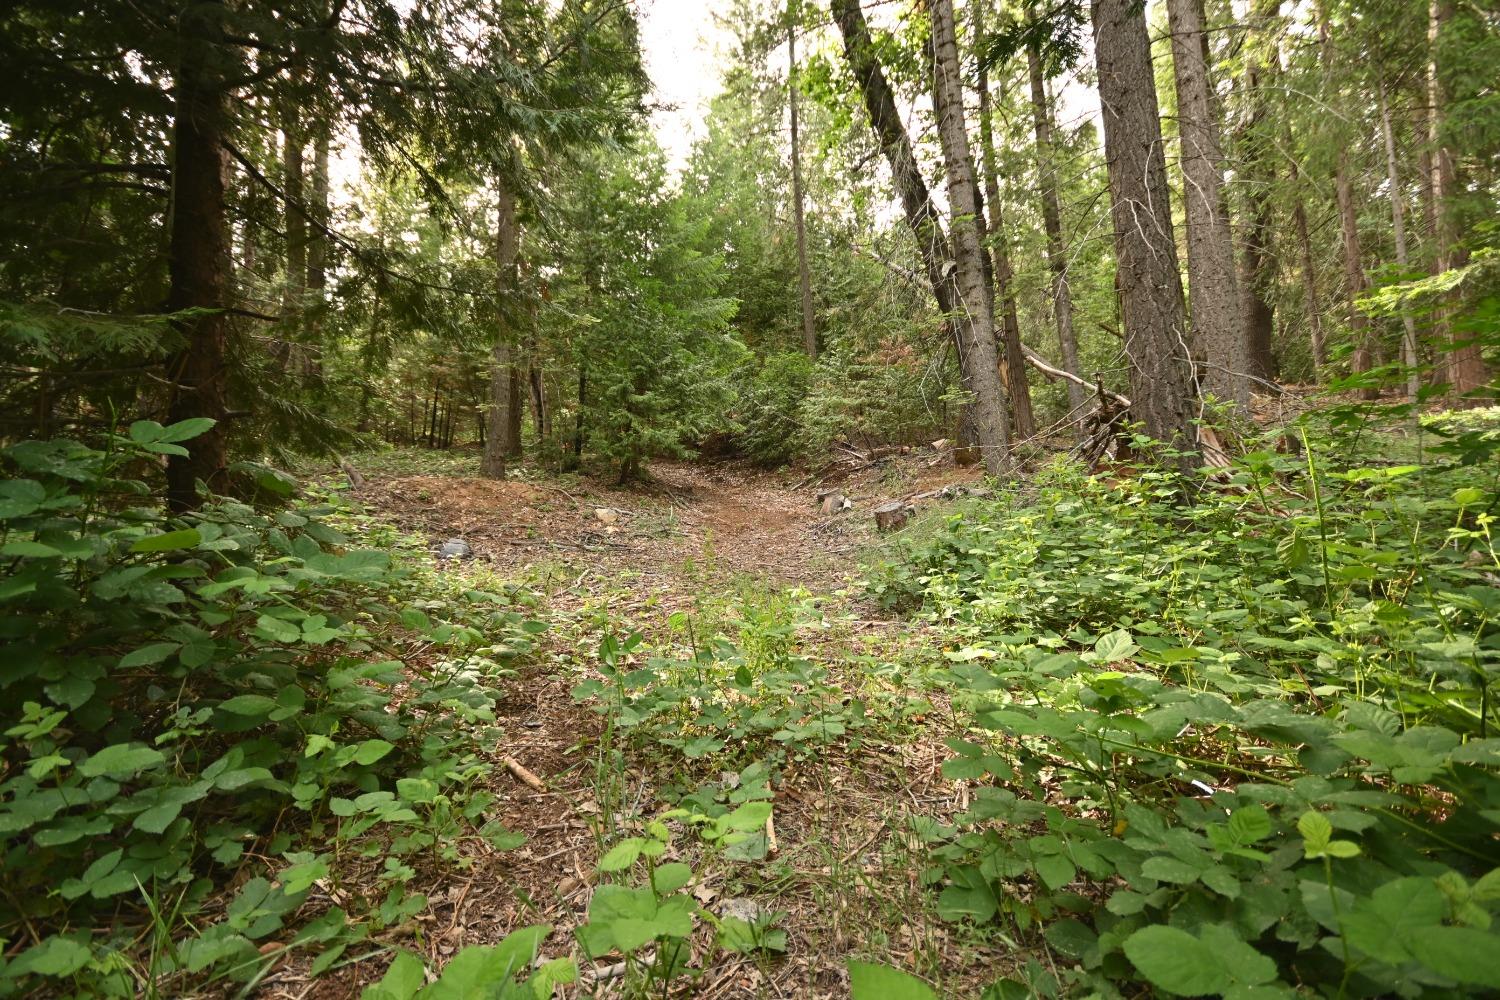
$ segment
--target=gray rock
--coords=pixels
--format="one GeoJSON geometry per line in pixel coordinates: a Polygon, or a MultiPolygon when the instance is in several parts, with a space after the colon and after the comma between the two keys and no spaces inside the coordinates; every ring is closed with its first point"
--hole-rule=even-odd
{"type": "Polygon", "coordinates": [[[720,918],[736,918],[754,926],[769,915],[767,908],[756,900],[746,897],[734,897],[722,901],[720,905],[720,918]]]}
{"type": "Polygon", "coordinates": [[[439,560],[458,559],[471,559],[474,554],[471,546],[463,538],[451,538],[438,548],[436,555],[439,560]]]}

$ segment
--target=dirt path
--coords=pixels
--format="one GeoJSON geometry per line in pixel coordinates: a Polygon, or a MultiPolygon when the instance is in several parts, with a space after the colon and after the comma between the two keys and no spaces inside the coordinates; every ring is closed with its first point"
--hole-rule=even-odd
{"type": "MultiPolygon", "coordinates": [[[[970,965],[990,974],[996,957],[954,939],[923,916],[922,859],[904,818],[912,811],[939,817],[962,807],[961,792],[940,776],[946,732],[923,722],[946,714],[919,694],[867,672],[869,663],[898,660],[924,641],[920,631],[850,598],[829,598],[858,571],[860,550],[875,540],[868,512],[878,501],[929,487],[945,471],[876,467],[840,484],[857,502],[843,515],[821,515],[814,485],[793,489],[790,478],[739,467],[654,464],[649,488],[629,491],[591,481],[490,481],[456,476],[372,476],[359,497],[375,514],[435,543],[461,536],[474,548],[475,561],[452,571],[489,566],[503,579],[528,581],[548,593],[546,616],[558,623],[547,658],[510,682],[496,713],[505,738],[494,754],[494,818],[528,839],[518,849],[497,852],[480,842],[463,846],[467,871],[444,866],[421,873],[417,884],[431,900],[403,947],[419,947],[437,965],[468,944],[494,943],[516,927],[545,921],[555,927],[545,955],[568,954],[596,883],[599,850],[668,806],[668,787],[719,778],[717,756],[698,767],[653,745],[622,745],[619,773],[605,779],[600,772],[604,721],[592,705],[575,703],[570,690],[588,674],[600,626],[663,636],[673,611],[701,617],[707,606],[800,589],[823,600],[818,621],[794,631],[792,653],[828,666],[827,678],[813,685],[836,711],[867,702],[878,715],[853,739],[783,754],[773,798],[778,848],[759,864],[736,864],[682,836],[672,851],[695,867],[694,893],[707,911],[741,898],[783,915],[776,925],[788,935],[784,956],[751,958],[717,950],[706,920],[691,940],[698,977],[676,981],[673,997],[846,997],[845,960],[851,956],[950,968],[960,981],[970,965]],[[521,762],[546,784],[541,792],[506,771],[505,757],[521,762]]],[[[348,996],[380,972],[371,966],[316,981],[316,997],[348,996]]],[[[620,980],[587,978],[567,996],[628,996],[620,980]]]]}

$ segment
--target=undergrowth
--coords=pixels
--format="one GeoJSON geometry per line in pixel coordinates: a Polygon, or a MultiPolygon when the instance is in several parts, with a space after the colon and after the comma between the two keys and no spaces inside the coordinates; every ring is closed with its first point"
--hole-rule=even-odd
{"type": "MultiPolygon", "coordinates": [[[[932,680],[967,710],[968,731],[952,739],[946,777],[976,785],[970,807],[952,822],[918,817],[937,914],[1022,945],[1032,957],[990,989],[989,996],[1135,995],[1138,982],[1170,995],[1268,998],[1293,995],[1443,997],[1500,989],[1500,849],[1500,747],[1493,687],[1500,664],[1500,563],[1493,535],[1498,494],[1493,424],[1433,421],[1421,450],[1401,427],[1374,427],[1364,411],[1332,412],[1330,425],[1300,430],[1297,448],[1249,454],[1187,507],[1171,478],[1153,473],[1105,480],[1057,465],[1021,492],[967,505],[878,569],[870,586],[884,600],[942,624],[952,641],[932,680]],[[1390,452],[1421,456],[1407,465],[1390,461],[1390,452]]],[[[913,981],[908,989],[865,996],[931,996],[913,981]]]]}
{"type": "Polygon", "coordinates": [[[495,739],[493,703],[542,625],[531,616],[527,593],[471,590],[388,551],[394,536],[360,549],[340,528],[357,522],[331,503],[287,500],[290,482],[266,469],[250,469],[271,503],[216,502],[188,516],[167,516],[151,501],[140,474],[209,424],[194,420],[167,427],[143,420],[95,448],[68,441],[19,444],[2,452],[8,478],[0,482],[0,635],[6,647],[0,749],[0,933],[6,941],[0,995],[73,990],[79,996],[173,996],[228,983],[245,992],[293,950],[314,951],[313,974],[335,967],[347,950],[424,909],[426,900],[404,888],[419,863],[463,865],[463,842],[480,837],[503,850],[516,842],[491,815],[491,796],[477,787],[490,767],[481,750],[495,739]],[[373,897],[338,891],[354,865],[383,865],[373,897]]]}

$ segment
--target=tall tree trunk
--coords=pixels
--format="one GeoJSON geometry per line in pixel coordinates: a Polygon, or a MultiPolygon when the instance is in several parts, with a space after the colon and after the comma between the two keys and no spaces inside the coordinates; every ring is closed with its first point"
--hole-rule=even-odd
{"type": "Polygon", "coordinates": [[[185,7],[179,17],[179,64],[175,89],[169,247],[168,311],[213,310],[175,322],[185,344],[168,365],[172,385],[169,409],[169,421],[208,417],[217,422],[211,429],[183,444],[187,455],[168,455],[166,472],[167,500],[170,509],[180,512],[197,506],[196,482],[203,481],[211,491],[223,488],[228,463],[225,390],[229,325],[224,309],[228,306],[232,280],[232,258],[226,217],[227,155],[223,142],[228,112],[222,74],[230,50],[223,43],[224,4],[218,0],[200,0],[185,7]]]}
{"type": "Polygon", "coordinates": [[[1183,472],[1195,471],[1201,460],[1194,423],[1198,408],[1191,354],[1188,347],[1184,303],[1172,223],[1149,38],[1142,7],[1134,0],[1091,0],[1091,12],[1099,91],[1102,108],[1125,348],[1130,364],[1132,410],[1149,435],[1175,452],[1175,463],[1183,472]]]}
{"type": "Polygon", "coordinates": [[[307,205],[305,199],[305,164],[304,160],[305,130],[300,118],[300,107],[290,97],[282,101],[283,161],[284,222],[286,233],[286,250],[283,292],[283,311],[288,318],[295,318],[302,308],[307,281],[308,247],[307,205]]]}
{"type": "Polygon", "coordinates": [[[528,378],[533,415],[538,442],[545,442],[550,434],[550,425],[545,388],[542,371],[533,361],[528,370],[528,378]]]}
{"type": "MultiPolygon", "coordinates": [[[[1394,245],[1397,262],[1404,272],[1409,264],[1409,252],[1406,233],[1404,195],[1399,176],[1397,150],[1384,81],[1377,81],[1382,130],[1385,149],[1392,218],[1394,245]]],[[[1416,402],[1420,388],[1420,377],[1417,369],[1419,361],[1415,323],[1409,312],[1403,311],[1403,334],[1402,347],[1403,363],[1407,370],[1407,393],[1409,401],[1416,402]]]]}
{"type": "Polygon", "coordinates": [[[789,11],[787,33],[789,67],[788,79],[793,207],[798,262],[799,292],[804,350],[809,358],[817,358],[818,350],[809,266],[807,258],[804,185],[801,166],[796,47],[796,25],[789,11]]]}
{"type": "Polygon", "coordinates": [[[521,369],[519,365],[513,364],[508,369],[508,407],[506,423],[507,433],[507,458],[520,459],[523,455],[522,430],[526,393],[521,369]]]}
{"type": "Polygon", "coordinates": [[[1014,276],[1005,231],[992,122],[988,67],[984,49],[983,3],[973,3],[976,56],[978,64],[977,84],[982,170],[984,178],[984,194],[988,215],[986,227],[988,233],[994,283],[993,301],[998,307],[1002,338],[1001,373],[1010,402],[1015,438],[1022,440],[1034,437],[1036,430],[1013,286],[1014,276]]]}
{"type": "MultiPolygon", "coordinates": [[[[1418,175],[1422,216],[1422,226],[1420,238],[1424,246],[1436,239],[1438,225],[1433,176],[1435,166],[1429,141],[1431,132],[1428,112],[1425,106],[1428,99],[1427,84],[1425,77],[1421,82],[1420,98],[1414,102],[1413,117],[1413,129],[1418,144],[1418,175]]],[[[1437,254],[1427,251],[1428,263],[1432,273],[1439,273],[1437,254]]]]}
{"type": "Polygon", "coordinates": [[[1315,370],[1314,377],[1316,382],[1316,371],[1327,365],[1326,341],[1322,323],[1322,307],[1303,194],[1300,188],[1300,178],[1298,168],[1294,160],[1289,167],[1289,178],[1294,191],[1293,219],[1298,241],[1304,288],[1304,302],[1309,324],[1310,351],[1315,370]]]}
{"type": "Polygon", "coordinates": [[[973,414],[985,467],[994,476],[1009,470],[1009,424],[1004,387],[1001,381],[995,329],[993,291],[982,238],[983,202],[969,145],[963,105],[963,85],[956,39],[952,0],[932,0],[930,7],[933,45],[934,108],[946,169],[959,308],[964,317],[965,345],[972,368],[973,414]]]}
{"type": "MultiPolygon", "coordinates": [[[[951,269],[948,241],[891,90],[877,59],[868,27],[858,0],[830,0],[830,9],[841,33],[847,63],[860,88],[875,136],[890,167],[894,186],[901,201],[905,218],[915,237],[939,310],[946,314],[953,313],[957,296],[951,269]]],[[[962,343],[955,332],[955,342],[962,353],[962,343]]]]}
{"type": "MultiPolygon", "coordinates": [[[[1035,45],[1026,47],[1043,219],[1047,242],[1047,260],[1052,279],[1052,305],[1057,328],[1063,370],[1074,376],[1081,375],[1073,316],[1066,250],[1062,233],[1060,200],[1053,142],[1052,112],[1046,89],[1046,82],[1039,49],[1035,45]]],[[[1082,386],[1070,381],[1067,387],[1070,412],[1079,418],[1088,399],[1082,386]]]]}
{"type": "MultiPolygon", "coordinates": [[[[1340,220],[1344,261],[1345,285],[1350,330],[1354,345],[1350,363],[1351,371],[1357,374],[1370,371],[1374,364],[1374,352],[1368,319],[1357,305],[1357,299],[1367,288],[1363,263],[1357,216],[1347,150],[1342,147],[1338,153],[1335,172],[1335,191],[1340,220]]],[[[1370,399],[1378,398],[1378,389],[1368,388],[1361,391],[1362,398],[1370,399]]]]}
{"type": "Polygon", "coordinates": [[[1249,401],[1247,336],[1241,317],[1231,229],[1224,207],[1220,130],[1208,72],[1208,49],[1201,0],[1167,0],[1177,97],[1186,221],[1190,311],[1195,349],[1201,352],[1207,363],[1201,383],[1218,397],[1243,408],[1249,401]]]}
{"type": "MultiPolygon", "coordinates": [[[[1241,164],[1238,172],[1245,178],[1246,210],[1239,278],[1241,324],[1247,338],[1247,374],[1270,383],[1279,376],[1273,348],[1275,313],[1270,296],[1276,285],[1277,269],[1271,243],[1273,216],[1271,193],[1276,181],[1266,90],[1276,65],[1269,65],[1247,44],[1246,67],[1242,80],[1248,111],[1240,127],[1241,164]]],[[[1263,0],[1253,6],[1254,31],[1261,32],[1263,23],[1278,16],[1282,0],[1263,0]]]]}
{"type": "MultiPolygon", "coordinates": [[[[885,75],[879,64],[859,0],[830,0],[830,9],[841,33],[846,60],[860,88],[873,130],[890,167],[894,185],[902,203],[904,214],[917,242],[938,308],[946,315],[959,358],[964,387],[978,399],[980,383],[991,385],[990,396],[997,396],[1000,390],[993,340],[988,345],[988,365],[970,351],[972,316],[956,312],[959,296],[948,241],[885,75]]],[[[970,408],[968,424],[960,430],[960,438],[975,440],[982,447],[995,444],[979,438],[977,414],[970,408]]],[[[984,449],[988,455],[1000,454],[992,447],[984,449]]],[[[1004,414],[1003,399],[999,411],[1004,414]]]]}
{"type": "MultiPolygon", "coordinates": [[[[1454,0],[1429,0],[1428,89],[1430,143],[1433,160],[1433,200],[1436,216],[1437,271],[1456,269],[1467,263],[1468,255],[1462,244],[1462,234],[1457,197],[1461,191],[1456,156],[1445,140],[1444,125],[1451,97],[1443,75],[1439,54],[1444,28],[1454,15],[1454,0]]],[[[1442,367],[1452,395],[1461,397],[1485,385],[1490,377],[1478,344],[1467,343],[1464,335],[1453,329],[1448,314],[1461,292],[1455,291],[1448,294],[1449,308],[1440,312],[1435,332],[1438,338],[1447,341],[1443,348],[1446,360],[1442,367]]]]}
{"type": "MultiPolygon", "coordinates": [[[[1366,288],[1366,278],[1363,266],[1357,214],[1347,146],[1340,141],[1335,168],[1335,194],[1340,220],[1348,319],[1353,345],[1350,363],[1351,372],[1357,374],[1369,371],[1374,366],[1374,351],[1368,319],[1355,303],[1366,288]]],[[[1331,83],[1334,65],[1332,36],[1325,5],[1319,4],[1318,13],[1320,46],[1326,92],[1332,94],[1331,83]]],[[[1369,388],[1361,391],[1362,399],[1378,399],[1378,390],[1369,388]]]]}
{"type": "Polygon", "coordinates": [[[495,286],[497,326],[491,360],[490,397],[485,448],[481,462],[481,475],[496,479],[505,478],[507,458],[512,454],[511,430],[511,413],[514,403],[512,390],[514,385],[510,331],[504,329],[504,322],[517,281],[516,267],[519,245],[519,233],[514,196],[505,180],[496,181],[497,213],[494,253],[496,272],[495,286]]]}
{"type": "Polygon", "coordinates": [[[330,221],[330,196],[329,179],[330,135],[327,123],[321,123],[316,130],[314,141],[314,156],[308,209],[313,229],[307,244],[307,287],[312,293],[316,303],[321,305],[327,284],[328,250],[329,244],[326,229],[330,221]]]}
{"type": "Polygon", "coordinates": [[[585,432],[585,414],[588,382],[586,360],[582,360],[579,365],[577,384],[577,405],[573,441],[573,457],[575,465],[581,461],[585,432]]]}

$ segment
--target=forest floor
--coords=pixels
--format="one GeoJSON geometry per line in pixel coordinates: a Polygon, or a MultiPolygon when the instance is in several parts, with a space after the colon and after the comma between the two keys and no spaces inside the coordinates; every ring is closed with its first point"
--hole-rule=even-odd
{"type": "MultiPolygon", "coordinates": [[[[472,545],[473,560],[449,563],[444,571],[472,575],[480,587],[515,581],[544,593],[545,651],[510,681],[498,711],[505,742],[495,748],[495,818],[527,840],[509,853],[465,846],[468,868],[435,867],[412,882],[431,902],[398,945],[422,951],[435,968],[466,945],[495,943],[518,926],[552,924],[543,956],[575,955],[582,973],[568,996],[639,996],[613,956],[590,960],[578,952],[573,931],[585,922],[602,849],[638,830],[686,788],[733,785],[736,775],[719,767],[747,756],[733,745],[698,762],[645,738],[616,737],[622,760],[612,768],[601,765],[608,713],[573,697],[574,686],[597,673],[601,635],[642,633],[641,658],[683,646],[685,625],[739,643],[746,658],[766,649],[819,666],[821,680],[794,691],[809,715],[830,711],[849,725],[850,738],[769,743],[774,761],[772,843],[761,861],[736,861],[680,835],[666,857],[694,865],[692,892],[709,913],[761,915],[787,934],[783,953],[734,954],[715,947],[711,920],[700,921],[692,939],[694,977],[675,979],[668,995],[704,997],[847,997],[847,958],[871,959],[927,972],[961,994],[974,993],[1016,961],[995,944],[929,918],[931,892],[920,884],[924,852],[908,817],[947,817],[968,806],[967,788],[941,775],[953,729],[941,695],[907,678],[907,666],[942,661],[937,633],[876,605],[857,585],[860,569],[886,541],[874,531],[871,509],[884,501],[977,484],[980,475],[924,448],[872,462],[850,460],[802,477],[732,464],[653,463],[650,482],[629,490],[582,477],[485,480],[472,476],[472,455],[438,468],[410,452],[356,460],[367,481],[351,494],[372,516],[437,545],[456,536],[472,545]],[[854,506],[825,515],[817,494],[842,489],[854,506]],[[503,766],[506,757],[534,773],[546,790],[530,786],[503,766]]],[[[308,981],[289,968],[268,981],[262,996],[347,997],[380,975],[384,961],[372,960],[308,981]]]]}

